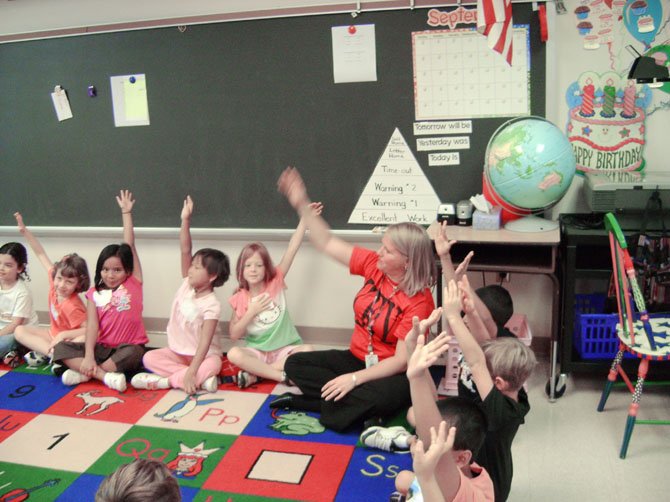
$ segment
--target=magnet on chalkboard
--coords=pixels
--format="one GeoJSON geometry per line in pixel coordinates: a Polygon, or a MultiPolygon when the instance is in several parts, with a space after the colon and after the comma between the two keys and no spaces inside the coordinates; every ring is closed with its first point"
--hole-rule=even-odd
{"type": "Polygon", "coordinates": [[[348,28],[348,30],[349,34],[354,35],[356,32],[357,31],[356,26],[352,25],[351,24],[348,28]]]}
{"type": "Polygon", "coordinates": [[[89,97],[96,97],[97,95],[97,90],[95,86],[91,85],[89,87],[88,85],[87,92],[89,97]]]}
{"type": "Polygon", "coordinates": [[[134,84],[136,82],[136,78],[134,76],[130,76],[129,81],[134,84]]]}

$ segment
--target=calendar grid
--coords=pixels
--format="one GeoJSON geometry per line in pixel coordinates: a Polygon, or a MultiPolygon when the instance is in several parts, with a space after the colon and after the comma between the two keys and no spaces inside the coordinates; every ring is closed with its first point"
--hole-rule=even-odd
{"type": "Polygon", "coordinates": [[[416,120],[424,120],[518,116],[530,114],[530,57],[529,26],[514,26],[513,62],[511,67],[497,54],[487,47],[486,39],[473,29],[441,30],[412,33],[414,78],[415,112],[416,120]]]}

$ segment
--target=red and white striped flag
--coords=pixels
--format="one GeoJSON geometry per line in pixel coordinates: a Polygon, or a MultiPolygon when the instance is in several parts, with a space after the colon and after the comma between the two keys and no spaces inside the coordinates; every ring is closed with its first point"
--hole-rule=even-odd
{"type": "Polygon", "coordinates": [[[481,33],[487,36],[488,47],[502,55],[510,66],[512,63],[512,42],[513,38],[512,23],[512,0],[477,0],[477,30],[481,33]]]}

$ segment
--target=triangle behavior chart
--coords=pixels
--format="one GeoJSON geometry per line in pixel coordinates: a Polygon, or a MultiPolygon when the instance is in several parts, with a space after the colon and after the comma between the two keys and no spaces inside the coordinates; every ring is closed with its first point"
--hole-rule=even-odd
{"type": "Polygon", "coordinates": [[[348,223],[355,224],[388,225],[401,222],[412,222],[428,226],[435,220],[440,201],[398,128],[396,128],[390,139],[388,144],[349,218],[348,223]]]}

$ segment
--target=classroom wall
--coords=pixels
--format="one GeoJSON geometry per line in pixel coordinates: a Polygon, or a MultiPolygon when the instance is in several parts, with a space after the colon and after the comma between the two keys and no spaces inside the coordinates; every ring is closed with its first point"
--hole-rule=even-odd
{"type": "MultiPolygon", "coordinates": [[[[348,275],[347,268],[319,254],[307,241],[298,255],[287,279],[288,288],[287,297],[292,318],[309,341],[326,341],[332,344],[347,344],[352,326],[352,300],[361,283],[359,279],[348,275]]],[[[163,325],[168,316],[172,297],[180,282],[178,244],[177,235],[156,237],[149,233],[145,233],[139,228],[137,232],[137,248],[143,263],[145,286],[145,315],[151,328],[163,325]]],[[[66,253],[76,251],[87,259],[92,274],[99,250],[109,243],[119,241],[121,237],[120,229],[116,229],[109,235],[99,233],[58,235],[47,228],[44,233],[36,232],[53,260],[66,253]]],[[[547,337],[549,333],[548,307],[544,309],[532,308],[527,299],[543,298],[547,306],[551,305],[551,282],[546,278],[537,275],[529,285],[519,286],[525,282],[522,276],[512,275],[509,287],[516,300],[518,311],[527,312],[534,335],[547,337]]],[[[259,239],[252,233],[236,237],[215,237],[199,238],[194,230],[194,248],[213,247],[221,249],[230,256],[233,266],[241,248],[249,241],[259,239]]],[[[31,274],[33,278],[30,286],[34,293],[36,309],[46,311],[46,290],[48,283],[44,272],[31,254],[31,274]]],[[[279,260],[288,241],[289,232],[263,239],[275,261],[279,260]]],[[[226,300],[233,292],[237,281],[233,278],[216,292],[224,305],[223,321],[228,321],[231,312],[226,300]]],[[[350,242],[377,249],[380,236],[355,237],[343,235],[350,242]]],[[[133,20],[127,17],[119,19],[117,14],[101,11],[98,24],[133,20]]],[[[18,234],[10,230],[0,234],[0,240],[20,239],[18,234]]],[[[164,17],[180,15],[169,7],[174,2],[163,2],[166,6],[164,17]]],[[[480,273],[471,278],[476,287],[484,282],[480,273]]],[[[138,10],[136,19],[147,19],[148,13],[138,10]]],[[[179,201],[175,201],[175,225],[178,224],[178,211],[179,201]]],[[[65,27],[55,19],[52,28],[65,27]]],[[[488,282],[496,280],[493,274],[489,274],[488,282]]],[[[37,27],[33,25],[32,29],[46,29],[44,25],[37,27]]],[[[1,32],[7,32],[6,27],[0,24],[1,32]]],[[[142,228],[142,222],[138,220],[135,225],[142,228]]],[[[70,10],[77,11],[77,6],[73,4],[70,10]]],[[[27,30],[25,25],[15,31],[27,30]]],[[[84,23],[83,19],[72,23],[84,23]]]]}
{"type": "MultiPolygon", "coordinates": [[[[584,50],[582,37],[577,33],[574,10],[580,4],[579,0],[565,0],[564,4],[567,10],[566,14],[552,16],[553,29],[550,29],[550,43],[554,49],[547,52],[547,117],[564,130],[568,119],[568,108],[566,102],[566,92],[571,83],[575,82],[582,73],[589,71],[601,73],[614,70],[621,74],[626,74],[634,59],[624,47],[630,44],[642,54],[645,46],[633,37],[622,27],[613,32],[614,38],[611,53],[605,45],[595,50],[584,50]]],[[[659,90],[654,90],[654,103],[660,105],[665,101],[665,108],[648,115],[645,121],[646,143],[643,154],[646,161],[645,172],[666,172],[670,170],[670,164],[667,159],[667,140],[670,123],[670,95],[659,90]]],[[[554,219],[559,213],[582,212],[590,212],[582,192],[584,177],[576,176],[569,192],[551,212],[554,219]]],[[[664,14],[666,20],[664,29],[657,34],[653,45],[670,44],[670,24],[668,20],[670,13],[670,3],[666,0],[662,0],[665,9],[664,14]]],[[[548,13],[554,9],[548,8],[548,13]]]]}

